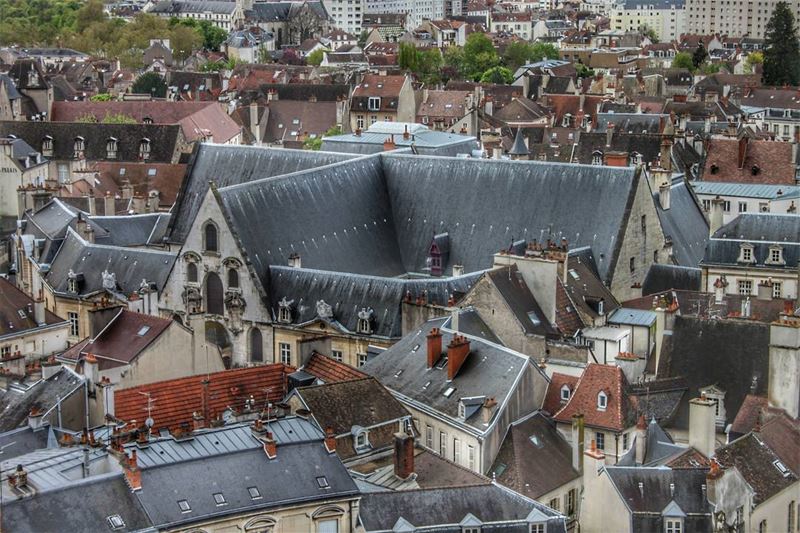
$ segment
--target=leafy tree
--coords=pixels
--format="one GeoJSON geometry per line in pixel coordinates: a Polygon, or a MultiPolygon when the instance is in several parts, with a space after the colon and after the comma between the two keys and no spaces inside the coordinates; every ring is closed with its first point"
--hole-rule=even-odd
{"type": "Polygon", "coordinates": [[[658,43],[659,41],[658,36],[655,30],[647,25],[644,25],[639,28],[639,31],[653,43],[658,43]]]}
{"type": "Polygon", "coordinates": [[[101,123],[106,124],[136,124],[137,122],[132,116],[126,115],[122,113],[113,114],[111,113],[107,113],[101,121],[101,123]]]}
{"type": "Polygon", "coordinates": [[[366,30],[362,30],[358,38],[357,45],[362,49],[366,46],[366,42],[369,36],[369,32],[366,30]]]}
{"type": "Polygon", "coordinates": [[[554,44],[537,42],[531,46],[531,51],[530,62],[538,62],[547,59],[559,59],[559,49],[554,44]]]}
{"type": "Polygon", "coordinates": [[[576,63],[575,66],[577,75],[579,78],[594,77],[595,75],[595,71],[587,67],[581,63],[576,63]]]}
{"type": "Polygon", "coordinates": [[[211,22],[206,20],[199,21],[198,28],[203,38],[203,47],[207,50],[217,51],[222,43],[226,40],[228,35],[226,31],[211,24],[211,22]]]}
{"type": "Polygon", "coordinates": [[[719,72],[721,65],[718,63],[706,63],[701,66],[700,70],[703,74],[710,75],[719,72]]]}
{"type": "Polygon", "coordinates": [[[463,67],[464,68],[464,48],[450,45],[445,51],[443,57],[445,69],[445,76],[448,78],[460,78],[464,77],[463,67]]]}
{"type": "Polygon", "coordinates": [[[100,93],[102,94],[97,94],[90,97],[90,101],[95,102],[104,102],[111,101],[113,96],[109,93],[100,93]]]}
{"type": "Polygon", "coordinates": [[[162,76],[154,72],[148,72],[139,76],[134,82],[131,89],[132,93],[143,94],[149,94],[152,96],[159,98],[163,98],[166,96],[167,86],[165,81],[162,76]]]}
{"type": "Polygon", "coordinates": [[[443,59],[440,51],[436,48],[432,48],[425,51],[417,51],[416,64],[416,69],[415,73],[421,81],[428,85],[434,85],[442,81],[441,71],[443,63],[443,59]]]}
{"type": "Polygon", "coordinates": [[[701,41],[698,47],[695,51],[692,56],[692,62],[694,69],[697,69],[704,63],[708,56],[707,52],[703,43],[701,41]]]}
{"type": "Polygon", "coordinates": [[[772,15],[766,26],[765,39],[765,50],[763,58],[763,74],[765,83],[769,85],[790,85],[794,86],[800,84],[800,44],[798,40],[797,25],[792,11],[786,2],[778,2],[772,15]]]}
{"type": "Polygon", "coordinates": [[[258,50],[256,59],[257,63],[264,64],[272,63],[273,59],[271,53],[266,47],[266,46],[261,45],[258,50]]]}
{"type": "Polygon", "coordinates": [[[402,42],[399,44],[398,55],[398,64],[401,69],[414,72],[417,67],[417,58],[418,52],[416,48],[412,43],[406,42],[402,42]]]}
{"type": "Polygon", "coordinates": [[[484,33],[471,33],[467,40],[464,47],[463,58],[463,65],[462,70],[466,77],[470,79],[477,80],[488,70],[498,65],[499,58],[491,40],[484,33]]]}
{"type": "Polygon", "coordinates": [[[513,80],[513,73],[508,68],[500,66],[496,66],[484,72],[480,79],[481,82],[485,83],[506,84],[510,84],[513,80]]]}
{"type": "Polygon", "coordinates": [[[759,52],[751,52],[746,58],[744,67],[747,72],[752,73],[755,71],[755,65],[763,65],[764,59],[763,53],[759,52]]]}
{"type": "Polygon", "coordinates": [[[308,65],[319,66],[324,59],[324,54],[326,50],[321,49],[317,49],[307,56],[306,57],[306,62],[308,65]]]}
{"type": "Polygon", "coordinates": [[[322,145],[322,141],[324,137],[328,137],[332,136],[341,135],[343,130],[338,126],[332,126],[321,136],[314,138],[309,138],[305,140],[303,144],[303,148],[307,150],[320,150],[322,145]]]}
{"type": "Polygon", "coordinates": [[[75,122],[80,123],[98,123],[97,117],[94,114],[90,113],[85,113],[85,114],[78,116],[75,122]]]}
{"type": "Polygon", "coordinates": [[[200,48],[203,43],[203,38],[199,31],[187,26],[179,25],[171,29],[169,36],[174,59],[182,61],[189,57],[193,51],[200,48]]]}
{"type": "Polygon", "coordinates": [[[538,62],[547,59],[558,59],[559,55],[558,49],[552,43],[529,43],[522,41],[515,41],[507,46],[503,55],[503,64],[514,71],[524,64],[538,62]]]}
{"type": "Polygon", "coordinates": [[[673,59],[671,66],[673,68],[684,68],[694,72],[695,68],[692,57],[693,56],[686,52],[679,52],[673,59]]]}

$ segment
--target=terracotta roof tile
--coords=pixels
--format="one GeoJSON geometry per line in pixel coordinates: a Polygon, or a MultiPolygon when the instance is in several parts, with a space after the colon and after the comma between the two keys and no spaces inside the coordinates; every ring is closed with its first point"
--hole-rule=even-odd
{"type": "Polygon", "coordinates": [[[795,167],[792,160],[792,143],[778,141],[725,138],[713,138],[709,140],[703,174],[703,181],[762,184],[791,185],[795,184],[795,167]],[[744,158],[741,164],[739,161],[740,151],[744,151],[744,158]]]}
{"type": "Polygon", "coordinates": [[[620,432],[630,426],[632,407],[626,391],[627,383],[622,371],[618,366],[595,364],[590,364],[584,371],[577,383],[569,401],[554,417],[558,422],[571,423],[573,414],[583,414],[586,426],[603,428],[620,432]],[[602,389],[607,395],[607,405],[604,411],[598,408],[598,395],[602,389]]]}
{"type": "Polygon", "coordinates": [[[555,372],[551,377],[551,381],[547,390],[543,405],[543,410],[552,415],[558,412],[565,404],[561,399],[560,392],[563,385],[568,385],[572,394],[574,391],[579,378],[577,377],[555,372]]]}
{"type": "Polygon", "coordinates": [[[556,291],[556,324],[563,334],[571,337],[584,326],[575,306],[571,300],[562,282],[558,279],[556,291]]]}
{"type": "Polygon", "coordinates": [[[315,352],[303,368],[303,370],[313,375],[325,383],[333,383],[365,378],[366,374],[344,363],[335,360],[330,357],[315,352]]]}
{"type": "MultiPolygon", "coordinates": [[[[183,428],[191,425],[194,412],[203,413],[203,382],[207,376],[199,375],[154,383],[137,387],[115,391],[115,417],[129,422],[133,420],[142,421],[147,417],[148,397],[153,401],[151,415],[154,420],[154,429],[167,428],[171,430],[183,428]]],[[[282,400],[287,388],[287,375],[295,369],[281,364],[272,364],[256,367],[228,370],[208,375],[208,420],[218,419],[226,409],[230,408],[236,411],[243,411],[246,399],[254,398],[256,407],[261,408],[267,402],[278,402],[282,400]]]]}

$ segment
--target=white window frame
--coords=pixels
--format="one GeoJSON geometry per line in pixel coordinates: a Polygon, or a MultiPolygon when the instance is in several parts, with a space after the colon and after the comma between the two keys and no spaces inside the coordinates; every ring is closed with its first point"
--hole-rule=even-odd
{"type": "Polygon", "coordinates": [[[447,435],[444,431],[440,431],[439,451],[439,455],[442,457],[446,457],[447,445],[447,435]]]}
{"type": "Polygon", "coordinates": [[[475,469],[476,456],[475,455],[475,447],[471,445],[467,445],[467,465],[469,469],[474,471],[475,469]]]}
{"type": "Polygon", "coordinates": [[[367,448],[371,445],[369,444],[368,431],[361,431],[356,435],[355,444],[356,449],[360,449],[367,448]]]}
{"type": "Polygon", "coordinates": [[[773,298],[782,298],[782,282],[773,282],[772,288],[773,294],[772,293],[773,298]]]}
{"type": "Polygon", "coordinates": [[[367,361],[367,354],[365,353],[357,353],[357,367],[359,368],[365,365],[367,361]]]}
{"type": "Polygon", "coordinates": [[[601,411],[606,411],[608,404],[608,396],[604,391],[600,391],[597,396],[597,409],[601,411]]]}
{"type": "Polygon", "coordinates": [[[428,424],[426,424],[425,432],[425,445],[428,449],[433,450],[433,427],[428,424]]]}
{"type": "Polygon", "coordinates": [[[569,400],[571,396],[571,391],[568,385],[564,384],[561,388],[560,391],[560,397],[561,401],[569,401],[569,400]]]}
{"type": "Polygon", "coordinates": [[[596,432],[595,436],[595,440],[596,448],[599,450],[604,451],[605,449],[605,434],[602,432],[596,432]]]}
{"type": "Polygon", "coordinates": [[[753,281],[748,279],[744,280],[738,280],[737,284],[738,290],[739,295],[753,295],[753,281]]]}
{"type": "Polygon", "coordinates": [[[67,315],[69,323],[70,332],[70,336],[79,337],[80,333],[79,317],[78,313],[72,312],[68,312],[67,315]]]}
{"type": "Polygon", "coordinates": [[[453,462],[460,465],[461,457],[461,452],[460,441],[458,438],[454,438],[453,443],[453,462]]]}
{"type": "Polygon", "coordinates": [[[665,526],[665,533],[683,533],[683,519],[679,517],[666,517],[664,522],[665,526]]]}
{"type": "Polygon", "coordinates": [[[279,356],[280,362],[287,365],[291,365],[291,358],[292,352],[290,343],[283,342],[279,342],[278,346],[279,352],[279,356]]]}
{"type": "Polygon", "coordinates": [[[335,360],[339,362],[343,362],[343,352],[340,350],[332,350],[331,353],[331,357],[335,360]]]}
{"type": "Polygon", "coordinates": [[[368,107],[367,105],[368,110],[372,111],[376,111],[380,110],[381,101],[381,97],[368,97],[368,107]]]}

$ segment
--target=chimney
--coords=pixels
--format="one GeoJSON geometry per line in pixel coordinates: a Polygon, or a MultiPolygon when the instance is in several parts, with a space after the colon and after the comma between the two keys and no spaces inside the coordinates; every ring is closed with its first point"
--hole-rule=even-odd
{"type": "Polygon", "coordinates": [[[608,123],[607,125],[606,140],[606,147],[610,147],[611,145],[614,131],[614,127],[615,127],[613,123],[608,123]]]}
{"type": "Polygon", "coordinates": [[[43,412],[37,407],[33,407],[30,411],[27,418],[28,422],[28,426],[32,429],[37,429],[43,425],[44,420],[43,416],[43,412]]]}
{"type": "Polygon", "coordinates": [[[96,210],[95,193],[93,188],[90,188],[86,196],[88,208],[88,212],[90,216],[96,216],[96,210]]]}
{"type": "Polygon", "coordinates": [[[255,144],[259,144],[261,143],[258,113],[258,105],[255,100],[250,103],[249,108],[249,115],[250,129],[255,139],[255,144]]]}
{"type": "Polygon", "coordinates": [[[487,95],[484,100],[484,113],[487,115],[491,116],[493,113],[493,99],[492,95],[487,95]]]}
{"type": "Polygon", "coordinates": [[[635,447],[635,463],[638,465],[643,465],[646,452],[646,445],[647,425],[643,415],[640,416],[636,426],[635,447]]]}
{"type": "Polygon", "coordinates": [[[89,353],[84,357],[83,368],[83,374],[87,380],[87,385],[89,392],[92,392],[99,379],[99,366],[96,358],[93,354],[89,353]]]}
{"type": "Polygon", "coordinates": [[[785,410],[788,415],[796,419],[800,414],[800,382],[797,378],[800,373],[800,316],[796,316],[794,310],[795,304],[790,300],[785,300],[784,311],[777,320],[770,325],[768,396],[770,404],[785,410]]]}
{"type": "Polygon", "coordinates": [[[263,448],[266,454],[269,459],[275,459],[277,456],[277,444],[273,437],[272,433],[268,431],[265,436],[263,440],[263,448]]]}
{"type": "Polygon", "coordinates": [[[408,130],[408,125],[405,125],[404,128],[403,139],[405,140],[409,140],[410,138],[410,134],[408,130]]]}
{"type": "Polygon", "coordinates": [[[463,265],[459,264],[454,264],[452,267],[452,276],[454,277],[458,277],[463,275],[464,273],[464,269],[463,265]]]}
{"type": "Polygon", "coordinates": [[[664,137],[661,144],[660,158],[659,165],[663,170],[671,172],[672,168],[671,151],[672,142],[668,137],[664,137]]]}
{"type": "Polygon", "coordinates": [[[442,334],[438,328],[433,328],[427,336],[427,368],[432,368],[440,358],[442,353],[442,334]]]}
{"type": "Polygon", "coordinates": [[[689,424],[689,445],[697,450],[709,458],[713,456],[715,448],[716,427],[715,408],[715,402],[707,399],[703,395],[701,398],[697,398],[690,400],[689,424]]]}
{"type": "Polygon", "coordinates": [[[137,451],[133,448],[129,457],[126,453],[123,457],[121,461],[126,481],[132,491],[141,490],[142,486],[141,481],[141,472],[138,466],[137,451]]]}
{"type": "Polygon", "coordinates": [[[56,361],[55,356],[51,356],[51,357],[41,364],[42,374],[42,379],[46,380],[56,374],[60,371],[62,365],[56,361]]]}
{"type": "Polygon", "coordinates": [[[448,381],[453,380],[470,353],[470,342],[465,337],[455,334],[448,345],[447,354],[447,363],[448,381]]]}
{"type": "Polygon", "coordinates": [[[583,471],[584,479],[598,476],[605,465],[605,454],[596,448],[596,442],[593,438],[591,441],[590,449],[584,452],[584,469],[583,471]]]}
{"type": "Polygon", "coordinates": [[[579,472],[583,469],[584,432],[584,414],[575,414],[572,418],[572,467],[579,472]]]}
{"type": "Polygon", "coordinates": [[[288,266],[294,268],[301,268],[301,257],[297,252],[290,254],[288,260],[288,266]]]}
{"type": "Polygon", "coordinates": [[[414,474],[414,436],[401,432],[394,435],[394,474],[401,479],[407,479],[414,474]]]}
{"type": "Polygon", "coordinates": [[[493,410],[497,403],[496,399],[493,397],[485,399],[485,400],[481,407],[482,422],[488,425],[491,420],[493,414],[493,410]]]}
{"type": "Polygon", "coordinates": [[[198,412],[193,412],[192,419],[193,431],[197,431],[205,428],[205,419],[202,413],[198,412]]]}
{"type": "Polygon", "coordinates": [[[110,192],[106,192],[104,199],[104,216],[114,216],[116,213],[115,198],[110,192]]]}
{"type": "Polygon", "coordinates": [[[460,309],[456,307],[456,308],[451,309],[450,313],[451,315],[450,327],[455,333],[459,333],[459,321],[460,309]]]}
{"type": "Polygon", "coordinates": [[[737,161],[739,170],[744,168],[744,162],[746,157],[746,153],[748,141],[748,136],[742,136],[738,142],[738,156],[737,161]]]}
{"type": "Polygon", "coordinates": [[[147,207],[147,212],[154,213],[158,212],[160,204],[160,195],[159,191],[155,190],[151,190],[148,194],[147,207]]]}
{"type": "Polygon", "coordinates": [[[336,437],[334,433],[333,428],[329,426],[326,428],[324,442],[326,450],[331,454],[336,452],[336,437]]]}
{"type": "Polygon", "coordinates": [[[125,180],[121,188],[122,194],[122,199],[131,199],[133,196],[134,189],[132,185],[129,180],[125,180]]]}
{"type": "Polygon", "coordinates": [[[671,189],[670,184],[665,182],[659,186],[659,202],[662,210],[670,210],[670,197],[671,189]]]}
{"type": "Polygon", "coordinates": [[[46,323],[46,312],[45,303],[44,299],[40,297],[35,299],[33,304],[34,310],[34,320],[38,326],[44,326],[46,323]]]}
{"type": "Polygon", "coordinates": [[[83,214],[79,213],[77,218],[76,225],[76,229],[78,234],[85,240],[90,243],[94,243],[94,231],[85,218],[83,214]]]}
{"type": "Polygon", "coordinates": [[[770,277],[770,279],[759,282],[758,286],[757,299],[760,300],[772,300],[773,296],[773,284],[770,277]]]}
{"type": "Polygon", "coordinates": [[[393,135],[392,135],[386,139],[383,144],[383,151],[392,151],[396,149],[396,145],[394,141],[393,135]]]}
{"type": "Polygon", "coordinates": [[[723,226],[723,211],[724,201],[718,196],[711,200],[711,204],[709,216],[709,230],[710,236],[713,236],[715,232],[723,226]]]}

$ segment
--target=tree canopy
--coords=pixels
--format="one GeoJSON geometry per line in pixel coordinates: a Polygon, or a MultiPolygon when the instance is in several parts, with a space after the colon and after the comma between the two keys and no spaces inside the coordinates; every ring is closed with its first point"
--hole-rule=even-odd
{"type": "Polygon", "coordinates": [[[315,66],[319,66],[322,62],[324,60],[324,56],[325,50],[321,49],[318,49],[313,51],[313,52],[306,56],[305,61],[306,59],[306,64],[315,66]]]}
{"type": "Polygon", "coordinates": [[[550,43],[529,43],[522,41],[515,41],[507,46],[503,55],[503,64],[513,71],[525,64],[538,62],[547,59],[559,59],[559,52],[557,47],[550,43]]]}
{"type": "Polygon", "coordinates": [[[149,94],[158,98],[166,97],[167,85],[163,77],[154,72],[146,72],[138,77],[134,82],[131,89],[132,92],[138,94],[149,94]]]}
{"type": "Polygon", "coordinates": [[[766,26],[765,39],[765,50],[763,58],[763,75],[765,83],[769,85],[790,85],[794,86],[800,84],[800,46],[798,39],[796,22],[791,9],[785,2],[778,2],[772,15],[766,26]]]}
{"type": "Polygon", "coordinates": [[[685,68],[693,72],[695,68],[694,65],[692,55],[686,52],[681,52],[676,54],[671,64],[672,68],[685,68]]]}

